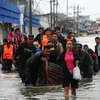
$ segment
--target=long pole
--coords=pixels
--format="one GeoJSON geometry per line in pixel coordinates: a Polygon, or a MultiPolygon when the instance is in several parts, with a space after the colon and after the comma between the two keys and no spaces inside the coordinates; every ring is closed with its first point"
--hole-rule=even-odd
{"type": "Polygon", "coordinates": [[[51,28],[52,30],[52,0],[50,0],[50,18],[51,28]]]}
{"type": "Polygon", "coordinates": [[[79,34],[79,23],[78,25],[79,21],[79,4],[77,7],[77,37],[79,36],[78,32],[79,34]]]}
{"type": "Polygon", "coordinates": [[[32,34],[32,1],[30,0],[30,4],[29,8],[30,12],[30,19],[29,30],[29,34],[32,34]]]}
{"type": "Polygon", "coordinates": [[[53,23],[54,27],[52,28],[55,28],[55,0],[53,0],[53,19],[54,17],[53,23]]]}
{"type": "Polygon", "coordinates": [[[67,5],[66,9],[67,17],[67,30],[68,28],[68,0],[66,2],[66,7],[67,5]]]}
{"type": "Polygon", "coordinates": [[[58,20],[58,0],[56,0],[56,24],[58,20]]]}
{"type": "Polygon", "coordinates": [[[68,15],[68,0],[67,1],[67,17],[68,15]]]}
{"type": "Polygon", "coordinates": [[[75,3],[73,6],[73,30],[75,36],[75,3]]]}
{"type": "MultiPolygon", "coordinates": [[[[28,4],[29,3],[25,2],[24,11],[24,16],[26,13],[26,9],[28,4]]],[[[24,34],[26,32],[25,28],[25,24],[26,22],[24,17],[23,22],[24,20],[23,30],[24,34]]]]}
{"type": "Polygon", "coordinates": [[[17,0],[17,7],[19,7],[19,0],[17,0]]]}

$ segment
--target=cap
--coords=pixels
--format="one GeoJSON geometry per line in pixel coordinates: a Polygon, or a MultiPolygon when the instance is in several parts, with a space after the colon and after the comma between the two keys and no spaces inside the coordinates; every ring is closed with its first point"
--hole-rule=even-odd
{"type": "Polygon", "coordinates": [[[69,31],[68,34],[73,34],[73,32],[71,31],[69,31]]]}
{"type": "Polygon", "coordinates": [[[34,39],[34,35],[30,34],[29,33],[28,38],[29,40],[33,40],[34,39]]]}
{"type": "Polygon", "coordinates": [[[74,44],[74,48],[80,48],[80,45],[79,44],[75,42],[74,44]]]}

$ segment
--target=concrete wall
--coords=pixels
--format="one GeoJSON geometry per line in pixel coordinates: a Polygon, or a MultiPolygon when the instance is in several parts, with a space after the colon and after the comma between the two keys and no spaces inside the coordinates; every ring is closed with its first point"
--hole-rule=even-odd
{"type": "Polygon", "coordinates": [[[40,25],[45,28],[51,27],[50,26],[50,22],[48,16],[41,16],[40,19],[40,25]]]}
{"type": "Polygon", "coordinates": [[[12,24],[8,23],[3,23],[3,28],[2,26],[3,30],[3,38],[7,38],[8,37],[8,33],[11,29],[12,28],[12,24]]]}
{"type": "MultiPolygon", "coordinates": [[[[35,38],[38,33],[38,28],[34,27],[32,29],[32,33],[34,36],[35,38]]],[[[29,27],[28,26],[24,27],[26,28],[26,33],[28,37],[29,31],[29,27]]]]}
{"type": "Polygon", "coordinates": [[[9,32],[11,28],[11,24],[7,23],[0,23],[0,44],[3,44],[3,39],[8,37],[8,32],[9,32]]]}
{"type": "Polygon", "coordinates": [[[3,44],[3,26],[0,22],[0,44],[3,44]]]}

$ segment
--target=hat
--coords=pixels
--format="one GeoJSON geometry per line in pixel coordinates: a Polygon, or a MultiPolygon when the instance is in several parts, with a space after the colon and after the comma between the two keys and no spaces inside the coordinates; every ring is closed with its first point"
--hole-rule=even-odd
{"type": "Polygon", "coordinates": [[[34,43],[33,43],[36,48],[40,48],[40,44],[39,43],[35,41],[34,43]]]}
{"type": "Polygon", "coordinates": [[[73,32],[71,31],[69,31],[68,34],[73,34],[73,32]]]}
{"type": "Polygon", "coordinates": [[[34,39],[34,35],[30,34],[29,33],[28,38],[29,40],[33,40],[34,39]]]}
{"type": "Polygon", "coordinates": [[[79,44],[75,42],[74,44],[74,48],[80,48],[80,45],[79,44]]]}

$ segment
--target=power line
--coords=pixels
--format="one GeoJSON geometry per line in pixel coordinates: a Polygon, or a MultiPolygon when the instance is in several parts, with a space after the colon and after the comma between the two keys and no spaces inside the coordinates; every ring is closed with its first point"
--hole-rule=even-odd
{"type": "Polygon", "coordinates": [[[66,3],[65,2],[65,0],[63,0],[60,4],[66,3]]]}
{"type": "Polygon", "coordinates": [[[34,14],[37,9],[41,1],[42,0],[38,0],[40,1],[38,3],[35,1],[37,4],[36,9],[35,7],[34,14]]]}
{"type": "Polygon", "coordinates": [[[49,3],[51,1],[43,0],[41,1],[49,3]]]}
{"type": "Polygon", "coordinates": [[[93,16],[100,15],[100,13],[96,13],[94,14],[90,14],[90,16],[93,16]]]}

